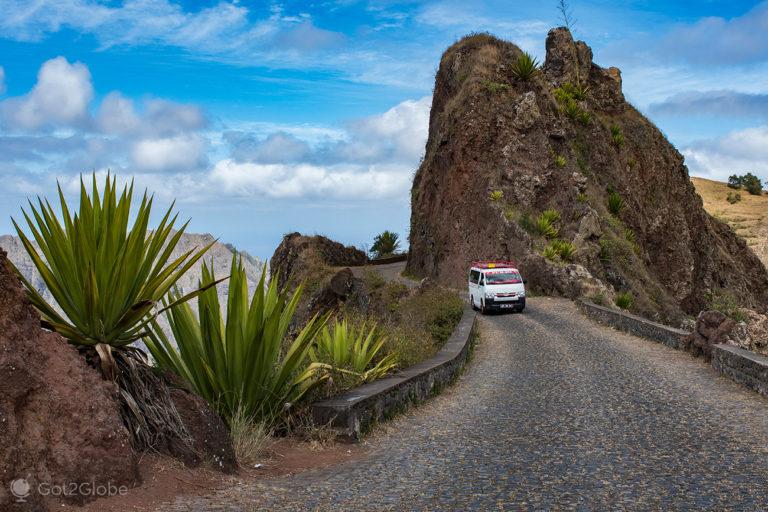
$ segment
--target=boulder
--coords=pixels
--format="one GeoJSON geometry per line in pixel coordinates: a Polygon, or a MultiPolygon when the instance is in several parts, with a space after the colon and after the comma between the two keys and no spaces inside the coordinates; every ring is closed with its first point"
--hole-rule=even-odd
{"type": "Polygon", "coordinates": [[[183,452],[178,454],[187,465],[194,466],[206,461],[214,468],[228,474],[237,473],[238,466],[230,433],[220,416],[213,411],[206,401],[199,396],[187,390],[178,380],[174,379],[175,381],[170,390],[171,399],[181,418],[185,428],[193,440],[194,453],[183,452]]]}
{"type": "Polygon", "coordinates": [[[719,311],[702,311],[698,316],[694,330],[684,341],[685,347],[688,350],[695,356],[701,356],[707,360],[711,360],[712,354],[712,346],[721,343],[728,343],[729,339],[729,335],[736,325],[734,321],[719,311]]]}
{"type": "MultiPolygon", "coordinates": [[[[58,335],[41,329],[39,316],[29,302],[23,289],[4,252],[0,251],[0,510],[44,510],[51,503],[38,493],[38,485],[85,485],[84,489],[91,489],[93,485],[133,487],[140,481],[137,460],[131,448],[128,433],[122,423],[115,399],[116,387],[102,379],[97,371],[86,364],[75,348],[58,335]],[[30,493],[22,504],[9,492],[11,481],[25,479],[30,493]]],[[[85,491],[66,496],[65,501],[83,503],[96,497],[85,491]]],[[[17,481],[13,488],[17,493],[28,488],[23,482],[17,481]]]]}
{"type": "Polygon", "coordinates": [[[347,303],[360,311],[367,311],[370,300],[361,279],[355,277],[350,268],[343,268],[333,275],[325,285],[311,297],[308,306],[308,312],[307,316],[310,317],[315,314],[321,314],[336,309],[343,303],[347,303]]]}

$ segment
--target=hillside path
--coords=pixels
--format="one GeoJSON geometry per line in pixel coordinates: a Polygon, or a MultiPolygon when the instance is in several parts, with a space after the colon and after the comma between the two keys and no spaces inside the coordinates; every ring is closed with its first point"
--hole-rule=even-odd
{"type": "Polygon", "coordinates": [[[395,281],[403,284],[409,288],[413,288],[419,285],[419,281],[405,277],[402,274],[406,266],[406,262],[396,262],[382,265],[371,265],[355,267],[350,267],[355,277],[359,278],[363,278],[366,272],[371,271],[379,273],[386,281],[395,281]]]}
{"type": "Polygon", "coordinates": [[[328,469],[234,487],[204,498],[181,499],[163,510],[192,511],[312,510],[728,510],[751,511],[768,510],[768,400],[716,374],[708,365],[682,352],[600,326],[582,316],[573,303],[562,299],[530,298],[525,313],[479,317],[481,338],[465,375],[440,396],[380,427],[366,441],[371,453],[363,459],[328,469]]]}

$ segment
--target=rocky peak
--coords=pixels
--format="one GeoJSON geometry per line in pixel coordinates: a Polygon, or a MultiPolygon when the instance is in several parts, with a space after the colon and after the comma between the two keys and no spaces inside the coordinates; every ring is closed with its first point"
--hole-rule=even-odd
{"type": "Polygon", "coordinates": [[[620,70],[595,65],[589,46],[573,39],[567,28],[551,29],[546,42],[547,56],[542,72],[528,80],[518,79],[511,70],[522,51],[515,45],[486,34],[469,35],[445,51],[436,78],[425,157],[414,178],[408,268],[410,272],[457,286],[464,285],[468,262],[485,257],[516,260],[535,291],[571,296],[599,294],[610,300],[620,294],[632,294],[634,312],[674,323],[705,308],[708,295],[722,291],[738,298],[743,304],[761,310],[768,306],[768,273],[752,251],[729,228],[706,213],[690,181],[682,156],[651,122],[624,100],[620,70]],[[558,213],[553,232],[544,235],[536,224],[547,209],[558,213]],[[553,244],[572,244],[575,251],[563,258],[553,255],[553,244]]]}

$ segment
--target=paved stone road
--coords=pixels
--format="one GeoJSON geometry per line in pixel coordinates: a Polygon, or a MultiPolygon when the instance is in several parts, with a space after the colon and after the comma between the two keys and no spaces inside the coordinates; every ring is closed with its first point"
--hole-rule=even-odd
{"type": "Polygon", "coordinates": [[[425,405],[385,425],[368,441],[374,451],[367,459],[323,471],[229,489],[211,497],[178,502],[173,510],[692,510],[768,510],[768,401],[719,376],[705,364],[672,349],[598,326],[582,316],[571,302],[556,299],[532,298],[525,313],[481,318],[481,340],[469,368],[459,383],[425,405]]]}

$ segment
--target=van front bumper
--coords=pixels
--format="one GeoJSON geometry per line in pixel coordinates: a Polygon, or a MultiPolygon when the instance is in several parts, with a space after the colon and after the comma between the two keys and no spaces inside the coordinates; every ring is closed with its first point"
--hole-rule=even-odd
{"type": "Polygon", "coordinates": [[[504,300],[488,298],[485,299],[485,307],[488,309],[498,310],[521,309],[525,307],[525,297],[520,297],[516,300],[510,300],[508,299],[504,300]]]}

